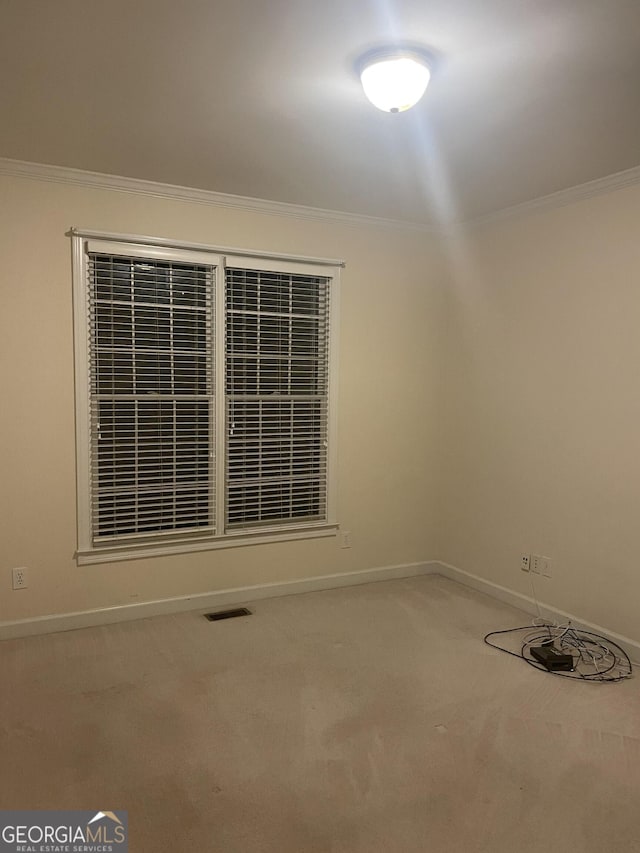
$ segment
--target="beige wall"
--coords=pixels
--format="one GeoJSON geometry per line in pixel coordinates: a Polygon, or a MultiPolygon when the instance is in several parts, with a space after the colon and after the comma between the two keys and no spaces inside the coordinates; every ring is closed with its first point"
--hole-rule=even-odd
{"type": "Polygon", "coordinates": [[[532,551],[553,558],[553,578],[537,581],[538,597],[556,607],[640,641],[639,603],[640,599],[640,187],[620,191],[551,211],[475,230],[448,244],[451,278],[446,325],[447,365],[443,379],[440,557],[451,564],[522,593],[530,594],[529,577],[518,570],[520,553],[532,551]]]}
{"type": "Polygon", "coordinates": [[[0,621],[95,608],[437,558],[521,593],[530,594],[529,577],[518,570],[520,553],[536,551],[553,559],[553,579],[538,579],[538,596],[550,605],[638,640],[640,464],[640,289],[640,188],[624,190],[550,211],[477,229],[445,242],[408,232],[307,221],[111,191],[6,177],[0,179],[1,337],[0,621]],[[339,501],[341,526],[353,532],[353,549],[341,551],[335,538],[240,548],[85,567],[75,565],[75,460],[70,245],[65,233],[70,226],[154,235],[214,244],[345,259],[340,336],[339,501]],[[11,592],[10,568],[29,566],[30,589],[11,592]]]}
{"type": "Polygon", "coordinates": [[[424,236],[392,230],[334,225],[97,189],[6,177],[0,178],[0,256],[2,260],[0,316],[1,399],[0,548],[0,621],[104,607],[234,587],[420,561],[435,554],[435,431],[440,305],[438,252],[424,236]],[[220,245],[346,259],[341,310],[339,418],[339,517],[343,528],[353,531],[353,549],[341,551],[335,538],[238,548],[85,567],[75,565],[76,527],[71,263],[70,240],[64,235],[70,226],[168,237],[220,245]],[[28,566],[30,588],[12,592],[10,569],[28,566]]]}

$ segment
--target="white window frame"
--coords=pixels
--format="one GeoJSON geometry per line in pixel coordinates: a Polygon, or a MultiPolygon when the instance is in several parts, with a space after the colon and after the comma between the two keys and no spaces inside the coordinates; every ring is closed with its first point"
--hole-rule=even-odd
{"type": "Polygon", "coordinates": [[[76,556],[77,564],[83,565],[290,540],[335,536],[337,532],[337,425],[338,327],[341,261],[225,248],[145,236],[137,236],[90,231],[72,228],[69,233],[72,243],[75,369],[78,545],[76,556]],[[214,267],[217,279],[214,329],[215,365],[215,504],[216,518],[215,531],[202,534],[189,533],[180,539],[180,533],[168,538],[165,534],[151,535],[143,541],[100,545],[93,545],[91,523],[90,429],[90,388],[89,384],[90,344],[88,289],[88,260],[89,252],[201,264],[214,267]],[[330,279],[329,322],[326,511],[326,518],[319,521],[275,524],[250,530],[225,531],[224,520],[225,467],[223,463],[226,437],[225,424],[225,271],[227,266],[268,271],[321,276],[330,279]]]}

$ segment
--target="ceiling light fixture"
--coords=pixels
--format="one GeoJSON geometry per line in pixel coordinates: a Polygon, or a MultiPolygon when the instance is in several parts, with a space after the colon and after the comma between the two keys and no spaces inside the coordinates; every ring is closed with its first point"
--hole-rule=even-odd
{"type": "Polygon", "coordinates": [[[427,52],[416,48],[388,47],[368,52],[357,62],[357,68],[366,97],[379,109],[387,112],[396,113],[411,109],[422,97],[431,78],[427,52]]]}

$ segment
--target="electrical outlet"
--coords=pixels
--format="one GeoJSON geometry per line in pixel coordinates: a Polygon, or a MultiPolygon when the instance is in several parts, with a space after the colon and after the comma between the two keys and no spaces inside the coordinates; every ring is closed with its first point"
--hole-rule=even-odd
{"type": "Polygon", "coordinates": [[[530,554],[524,554],[521,556],[520,569],[525,572],[530,572],[530,554]]]}
{"type": "Polygon", "coordinates": [[[20,567],[12,569],[12,586],[14,590],[24,589],[28,586],[27,577],[27,567],[20,567]]]}
{"type": "Polygon", "coordinates": [[[542,575],[548,578],[551,578],[551,560],[547,557],[533,554],[531,558],[531,571],[537,574],[542,575]]]}
{"type": "Polygon", "coordinates": [[[350,531],[342,531],[340,535],[340,547],[343,549],[347,549],[352,547],[352,540],[350,531]]]}

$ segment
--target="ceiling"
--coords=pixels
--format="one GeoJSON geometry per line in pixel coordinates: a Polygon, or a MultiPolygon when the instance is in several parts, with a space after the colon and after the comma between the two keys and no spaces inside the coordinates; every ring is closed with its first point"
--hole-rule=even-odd
{"type": "Polygon", "coordinates": [[[640,164],[640,2],[634,0],[177,0],[0,0],[0,156],[330,209],[437,225],[474,218],[640,164]],[[422,103],[399,116],[379,112],[366,101],[352,66],[360,52],[395,39],[409,40],[427,45],[438,57],[431,84],[422,103]]]}

